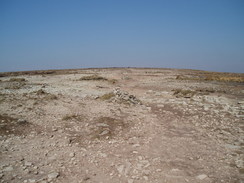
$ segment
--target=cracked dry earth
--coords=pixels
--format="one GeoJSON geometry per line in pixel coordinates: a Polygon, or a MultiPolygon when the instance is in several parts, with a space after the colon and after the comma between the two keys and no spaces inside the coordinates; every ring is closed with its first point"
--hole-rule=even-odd
{"type": "Polygon", "coordinates": [[[120,69],[95,69],[69,70],[58,73],[51,73],[23,74],[1,77],[0,90],[0,182],[45,183],[49,182],[74,183],[173,183],[239,183],[244,182],[244,166],[243,162],[244,154],[244,132],[243,116],[244,104],[244,83],[176,79],[178,75],[196,75],[201,71],[166,69],[144,69],[122,68],[120,69]],[[83,76],[98,75],[108,80],[80,80],[83,76]],[[113,93],[115,88],[123,94],[117,96],[113,93]],[[178,95],[182,91],[192,91],[185,94],[178,95]],[[112,96],[103,97],[105,93],[112,96]]]}

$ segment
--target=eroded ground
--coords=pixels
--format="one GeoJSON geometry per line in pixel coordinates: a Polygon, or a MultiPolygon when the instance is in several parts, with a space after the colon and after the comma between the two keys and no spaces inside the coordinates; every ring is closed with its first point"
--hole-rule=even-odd
{"type": "Polygon", "coordinates": [[[23,182],[27,183],[42,182],[55,182],[120,183],[188,183],[243,182],[244,174],[243,154],[244,150],[244,93],[243,74],[231,74],[228,80],[224,77],[229,74],[211,75],[202,71],[163,69],[142,69],[125,68],[121,69],[98,69],[34,72],[2,74],[0,80],[0,182],[23,182]]]}

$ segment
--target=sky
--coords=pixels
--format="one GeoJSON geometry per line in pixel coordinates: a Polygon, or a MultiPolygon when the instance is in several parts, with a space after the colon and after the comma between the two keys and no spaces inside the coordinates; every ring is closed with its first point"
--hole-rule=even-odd
{"type": "Polygon", "coordinates": [[[194,69],[227,72],[244,72],[244,0],[238,0],[38,0],[0,0],[0,72],[28,70],[59,69],[103,67],[149,67],[194,69]]]}

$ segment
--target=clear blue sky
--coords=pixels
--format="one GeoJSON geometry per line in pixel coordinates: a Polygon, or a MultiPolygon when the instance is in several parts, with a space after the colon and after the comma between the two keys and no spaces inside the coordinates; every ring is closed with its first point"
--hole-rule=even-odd
{"type": "Polygon", "coordinates": [[[92,67],[148,67],[187,68],[217,71],[244,72],[244,0],[119,0],[0,0],[0,71],[77,68],[92,67]]]}

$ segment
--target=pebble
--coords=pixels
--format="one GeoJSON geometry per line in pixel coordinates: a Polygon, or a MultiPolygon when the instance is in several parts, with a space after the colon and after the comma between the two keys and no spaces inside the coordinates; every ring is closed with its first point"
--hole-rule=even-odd
{"type": "Polygon", "coordinates": [[[133,147],[140,147],[140,144],[135,144],[133,145],[131,146],[133,147]]]}
{"type": "Polygon", "coordinates": [[[143,160],[143,157],[142,156],[138,156],[138,158],[139,160],[143,160]]]}
{"type": "Polygon", "coordinates": [[[144,180],[148,181],[148,177],[147,176],[143,176],[144,180]]]}
{"type": "Polygon", "coordinates": [[[47,183],[47,181],[45,180],[43,180],[39,183],[47,183]]]}
{"type": "Polygon", "coordinates": [[[30,162],[25,162],[24,165],[27,166],[31,166],[33,164],[30,162]]]}
{"type": "Polygon", "coordinates": [[[124,165],[119,165],[117,168],[117,169],[120,175],[121,174],[122,174],[124,169],[124,165]]]}
{"type": "Polygon", "coordinates": [[[17,123],[22,124],[26,124],[28,122],[26,120],[22,119],[18,119],[17,123]]]}
{"type": "Polygon", "coordinates": [[[108,155],[104,153],[100,153],[101,157],[106,158],[107,156],[108,155]]]}
{"type": "Polygon", "coordinates": [[[202,180],[206,178],[208,176],[204,174],[200,174],[202,175],[198,175],[197,178],[198,179],[202,180]]]}
{"type": "Polygon", "coordinates": [[[180,170],[176,168],[172,168],[174,169],[171,169],[171,171],[176,172],[180,170]]]}
{"type": "Polygon", "coordinates": [[[25,171],[24,169],[24,174],[29,174],[30,172],[30,170],[26,169],[25,171]]]}
{"type": "Polygon", "coordinates": [[[28,179],[29,183],[35,183],[37,181],[34,179],[29,179],[29,181],[28,179]]]}
{"type": "Polygon", "coordinates": [[[48,179],[53,179],[57,178],[60,174],[58,172],[54,172],[49,174],[48,175],[48,179]]]}
{"type": "Polygon", "coordinates": [[[144,170],[143,173],[148,176],[149,174],[150,176],[150,170],[144,170]]]}
{"type": "Polygon", "coordinates": [[[69,154],[70,157],[74,157],[75,155],[75,153],[73,152],[69,154]]]}
{"type": "Polygon", "coordinates": [[[6,172],[13,171],[13,167],[11,166],[9,166],[5,168],[2,170],[6,172]]]}
{"type": "Polygon", "coordinates": [[[101,136],[109,134],[109,130],[106,130],[102,131],[99,135],[101,136]]]}
{"type": "Polygon", "coordinates": [[[109,125],[104,123],[98,123],[97,126],[100,127],[109,127],[109,125]]]}

